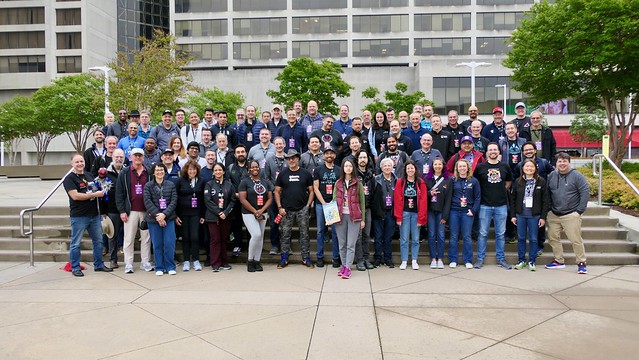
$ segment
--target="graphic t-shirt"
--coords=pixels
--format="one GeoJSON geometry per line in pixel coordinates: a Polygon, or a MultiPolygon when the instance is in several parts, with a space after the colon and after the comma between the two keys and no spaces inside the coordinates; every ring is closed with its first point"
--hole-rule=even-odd
{"type": "Polygon", "coordinates": [[[285,168],[279,175],[276,180],[275,187],[282,187],[281,198],[281,205],[285,210],[298,211],[302,209],[307,203],[309,194],[308,187],[312,187],[313,183],[312,176],[308,170],[299,167],[297,171],[293,171],[289,168],[285,168]]]}
{"type": "Polygon", "coordinates": [[[494,206],[492,207],[507,205],[508,203],[508,196],[506,186],[506,181],[512,181],[512,173],[509,166],[505,163],[499,162],[496,164],[492,164],[485,162],[478,165],[473,173],[474,177],[478,179],[481,191],[481,205],[494,206]]]}
{"type": "MultiPolygon", "coordinates": [[[[274,187],[270,181],[266,180],[258,180],[256,181],[249,177],[242,180],[239,186],[238,192],[247,192],[247,200],[252,207],[258,210],[263,207],[266,202],[268,198],[268,192],[273,191],[274,187]]],[[[242,214],[250,214],[252,213],[242,206],[242,214]]]]}
{"type": "Polygon", "coordinates": [[[417,205],[417,189],[415,181],[408,181],[407,179],[404,189],[404,209],[403,211],[407,212],[411,212],[415,213],[418,212],[417,205]]]}
{"type": "MultiPolygon", "coordinates": [[[[319,189],[324,201],[328,202],[332,201],[334,188],[335,183],[339,177],[340,172],[340,168],[338,166],[334,165],[332,169],[330,169],[324,164],[323,164],[314,170],[313,179],[319,181],[319,189]]],[[[320,201],[316,199],[316,204],[320,201]]]]}
{"type": "MultiPolygon", "coordinates": [[[[71,172],[64,178],[63,185],[67,193],[72,190],[77,190],[78,193],[93,193],[95,188],[93,184],[94,178],[90,173],[86,172],[81,175],[71,172]]],[[[73,200],[69,195],[70,216],[74,217],[85,216],[94,216],[98,214],[97,203],[95,198],[81,201],[73,200]]]]}

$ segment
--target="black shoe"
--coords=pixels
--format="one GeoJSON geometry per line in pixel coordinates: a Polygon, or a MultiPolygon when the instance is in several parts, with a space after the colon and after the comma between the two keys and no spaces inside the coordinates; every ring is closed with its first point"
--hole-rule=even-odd
{"type": "Polygon", "coordinates": [[[365,264],[366,269],[374,269],[375,267],[374,265],[367,260],[366,259],[365,264]]]}
{"type": "Polygon", "coordinates": [[[84,275],[82,271],[80,270],[73,270],[72,273],[74,276],[79,277],[83,277],[84,275]]]}
{"type": "Polygon", "coordinates": [[[341,261],[338,257],[338,259],[333,259],[332,262],[332,267],[335,268],[340,268],[342,264],[341,265],[341,261]]]}
{"type": "Polygon", "coordinates": [[[393,268],[395,267],[393,262],[391,261],[387,261],[389,262],[386,262],[387,267],[389,268],[393,268]]]}
{"type": "Polygon", "coordinates": [[[254,261],[254,265],[255,271],[259,272],[263,271],[263,267],[261,265],[259,261],[254,261]]]}
{"type": "Polygon", "coordinates": [[[359,271],[366,271],[366,269],[365,265],[363,261],[358,261],[356,265],[356,269],[359,271]]]}
{"type": "Polygon", "coordinates": [[[227,270],[231,270],[232,268],[233,267],[229,264],[227,263],[222,265],[222,269],[227,270]]]}
{"type": "Polygon", "coordinates": [[[247,271],[250,272],[254,272],[256,271],[255,266],[253,261],[248,261],[247,264],[247,271]]]}
{"type": "Polygon", "coordinates": [[[206,267],[208,267],[212,264],[210,264],[210,259],[207,258],[204,263],[205,268],[206,267]]]}
{"type": "Polygon", "coordinates": [[[320,257],[321,258],[317,258],[316,267],[321,268],[325,267],[324,266],[324,259],[320,257]]]}
{"type": "Polygon", "coordinates": [[[376,268],[381,266],[382,262],[381,259],[375,259],[372,265],[376,268]]]}
{"type": "Polygon", "coordinates": [[[97,268],[96,269],[95,267],[94,272],[112,272],[113,270],[113,269],[105,267],[105,266],[97,268]]]}

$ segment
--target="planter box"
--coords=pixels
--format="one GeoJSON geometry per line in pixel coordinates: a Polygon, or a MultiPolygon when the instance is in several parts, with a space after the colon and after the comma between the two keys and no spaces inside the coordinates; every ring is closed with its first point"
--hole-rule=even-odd
{"type": "Polygon", "coordinates": [[[9,178],[40,178],[43,180],[59,180],[72,168],[68,165],[44,165],[40,166],[34,165],[29,165],[25,166],[8,166],[0,167],[0,174],[7,176],[9,178]]]}

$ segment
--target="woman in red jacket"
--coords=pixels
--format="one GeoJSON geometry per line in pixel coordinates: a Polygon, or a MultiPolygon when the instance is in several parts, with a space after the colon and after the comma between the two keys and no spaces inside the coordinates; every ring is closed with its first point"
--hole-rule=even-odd
{"type": "Polygon", "coordinates": [[[401,261],[400,270],[405,270],[407,266],[409,238],[412,242],[411,245],[412,269],[419,270],[417,259],[420,245],[419,238],[420,231],[419,226],[425,226],[427,222],[427,209],[428,196],[425,181],[417,176],[416,165],[414,161],[410,160],[404,164],[404,175],[397,180],[394,192],[394,214],[396,219],[396,223],[400,226],[400,247],[401,261]]]}

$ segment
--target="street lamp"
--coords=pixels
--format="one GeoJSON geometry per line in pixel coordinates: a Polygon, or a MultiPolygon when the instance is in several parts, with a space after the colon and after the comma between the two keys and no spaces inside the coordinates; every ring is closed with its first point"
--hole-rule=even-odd
{"type": "Polygon", "coordinates": [[[489,66],[493,65],[491,63],[483,62],[478,62],[472,61],[470,62],[464,62],[456,64],[457,67],[464,66],[469,67],[471,70],[471,105],[475,106],[475,70],[477,67],[484,66],[489,66]]]}
{"type": "Polygon", "coordinates": [[[504,91],[504,96],[503,103],[504,103],[503,107],[504,113],[503,112],[504,117],[506,115],[507,103],[507,84],[499,84],[494,86],[497,88],[499,87],[503,87],[504,91]]]}
{"type": "Polygon", "coordinates": [[[105,116],[109,111],[109,104],[108,100],[109,92],[109,73],[112,69],[106,66],[93,66],[95,67],[90,67],[89,70],[94,71],[100,71],[104,73],[104,86],[105,98],[104,102],[105,110],[105,116]]]}

